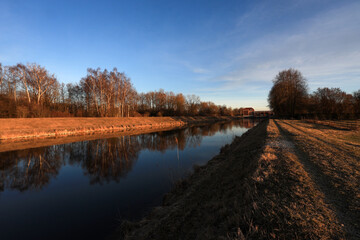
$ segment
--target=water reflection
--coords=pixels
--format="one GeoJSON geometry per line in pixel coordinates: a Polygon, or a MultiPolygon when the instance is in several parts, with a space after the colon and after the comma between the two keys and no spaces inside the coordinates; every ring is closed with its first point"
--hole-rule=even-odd
{"type": "Polygon", "coordinates": [[[61,151],[62,146],[53,146],[51,147],[46,147],[1,153],[0,158],[0,164],[1,168],[0,173],[1,178],[0,185],[0,189],[2,192],[6,188],[16,189],[20,191],[35,189],[40,189],[49,182],[51,178],[56,177],[63,163],[63,151],[61,151]]]}
{"type": "Polygon", "coordinates": [[[113,181],[119,182],[126,174],[130,172],[139,155],[142,150],[157,151],[164,152],[169,149],[177,149],[182,150],[188,147],[199,147],[204,136],[211,136],[220,131],[225,133],[235,127],[241,127],[250,128],[254,126],[254,121],[245,118],[244,120],[224,123],[219,123],[203,126],[195,126],[182,129],[132,136],[121,136],[114,138],[77,142],[61,145],[0,153],[0,190],[13,189],[20,191],[33,190],[40,190],[56,177],[62,167],[68,164],[74,166],[80,166],[83,170],[85,175],[89,177],[91,184],[101,184],[113,181]]]}

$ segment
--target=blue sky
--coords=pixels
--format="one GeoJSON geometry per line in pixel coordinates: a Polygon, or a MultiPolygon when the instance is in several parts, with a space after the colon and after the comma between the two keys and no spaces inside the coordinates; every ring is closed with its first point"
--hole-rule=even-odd
{"type": "Polygon", "coordinates": [[[99,67],[110,69],[116,67],[128,75],[139,92],[162,89],[179,93],[199,95],[203,101],[209,101],[234,107],[252,106],[259,110],[267,108],[267,96],[272,84],[272,80],[279,71],[292,67],[300,70],[307,79],[311,92],[319,87],[339,87],[350,93],[360,88],[360,1],[289,1],[161,1],[32,1],[0,0],[0,62],[5,65],[36,62],[55,74],[61,83],[77,82],[86,75],[86,69],[99,67]]]}

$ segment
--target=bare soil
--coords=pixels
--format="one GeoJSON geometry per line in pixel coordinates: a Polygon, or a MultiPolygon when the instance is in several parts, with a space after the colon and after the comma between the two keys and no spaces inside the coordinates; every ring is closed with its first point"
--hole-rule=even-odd
{"type": "Polygon", "coordinates": [[[292,120],[271,120],[267,122],[262,122],[242,136],[235,138],[232,144],[223,147],[220,154],[209,161],[206,166],[194,168],[194,173],[188,178],[178,183],[172,191],[164,197],[163,205],[154,209],[151,213],[139,222],[123,222],[119,233],[121,239],[360,239],[360,173],[359,144],[356,140],[359,132],[320,128],[316,125],[292,120]]]}

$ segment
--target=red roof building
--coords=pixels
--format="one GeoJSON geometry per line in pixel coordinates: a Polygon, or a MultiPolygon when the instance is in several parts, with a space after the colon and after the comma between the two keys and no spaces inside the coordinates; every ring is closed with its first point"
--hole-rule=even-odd
{"type": "Polygon", "coordinates": [[[241,109],[243,110],[243,117],[253,117],[254,115],[254,109],[250,107],[246,108],[241,109]]]}

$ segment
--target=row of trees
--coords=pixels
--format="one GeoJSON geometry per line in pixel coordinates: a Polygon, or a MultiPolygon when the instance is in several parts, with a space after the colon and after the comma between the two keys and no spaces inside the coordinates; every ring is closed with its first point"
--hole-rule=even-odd
{"type": "Polygon", "coordinates": [[[360,89],[351,94],[345,92],[338,88],[319,88],[311,94],[308,93],[308,88],[306,80],[298,70],[292,69],[280,71],[273,81],[273,86],[268,97],[269,106],[277,116],[286,117],[304,117],[334,119],[348,119],[360,117],[360,89]]]}
{"type": "Polygon", "coordinates": [[[0,117],[65,117],[69,116],[88,117],[118,117],[141,116],[182,116],[186,115],[193,116],[199,115],[204,116],[214,116],[219,115],[226,116],[237,115],[241,114],[241,109],[232,109],[225,106],[220,106],[210,102],[202,102],[198,96],[194,95],[185,96],[180,93],[166,92],[162,89],[145,93],[138,93],[135,89],[129,77],[115,68],[112,71],[88,68],[86,76],[81,79],[79,83],[72,83],[68,84],[60,83],[54,75],[50,73],[43,67],[37,64],[18,64],[14,66],[2,66],[0,62],[0,117]]]}
{"type": "Polygon", "coordinates": [[[38,107],[44,105],[48,105],[57,101],[59,84],[55,76],[51,74],[44,68],[35,64],[27,64],[29,65],[18,64],[14,66],[5,67],[4,68],[0,62],[0,110],[1,108],[0,117],[17,116],[21,117],[27,115],[28,111],[39,112],[38,107]]]}

